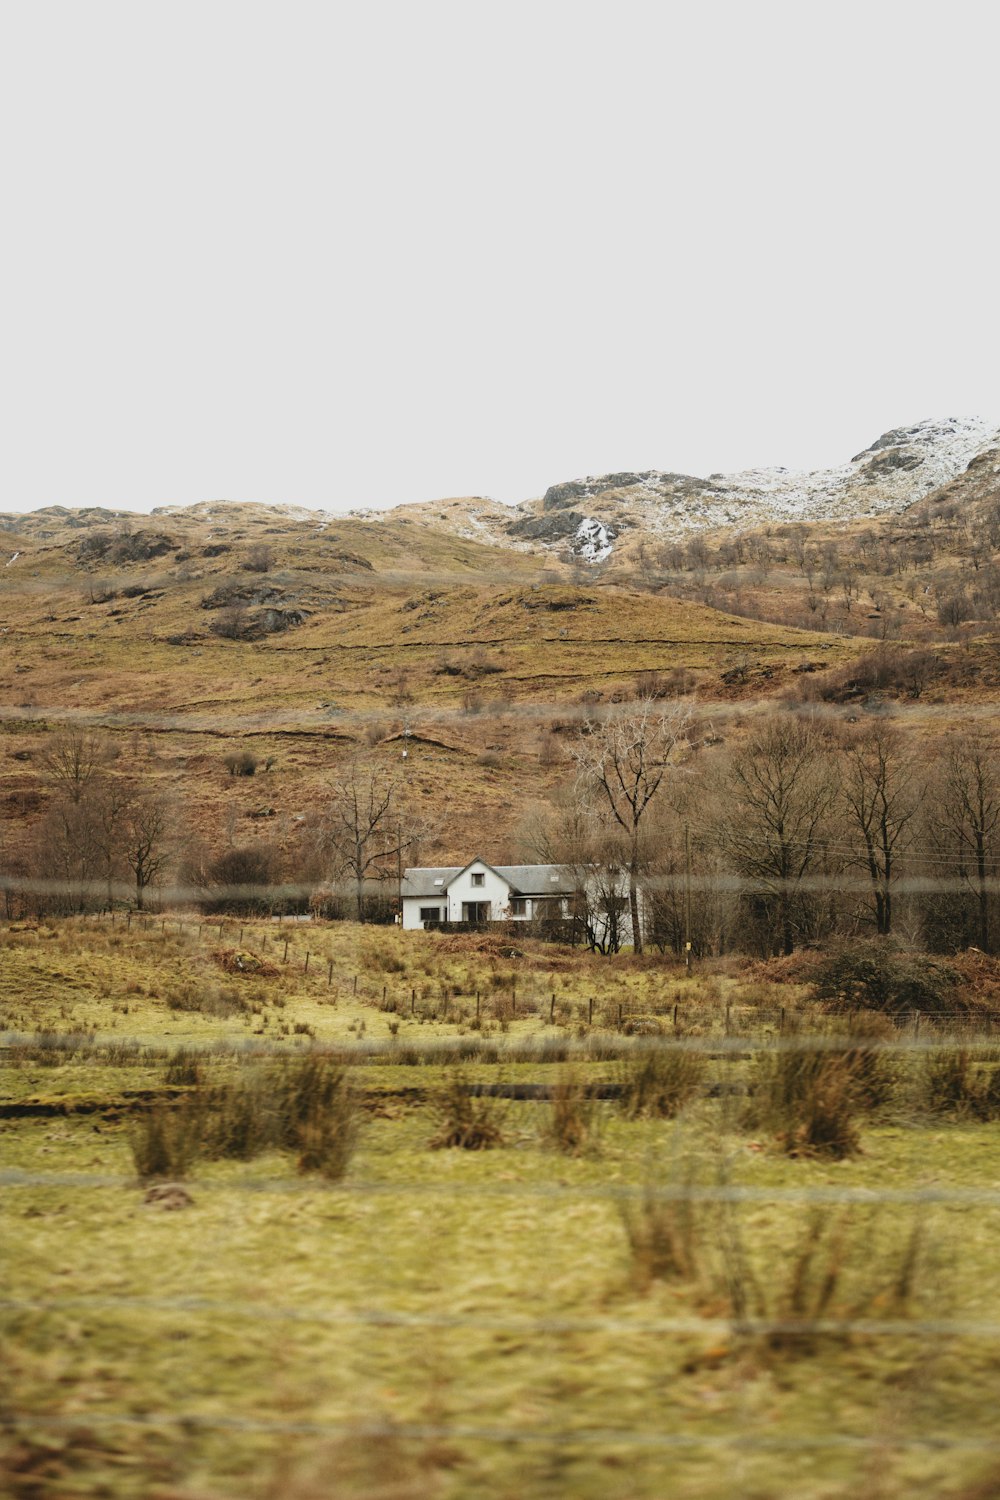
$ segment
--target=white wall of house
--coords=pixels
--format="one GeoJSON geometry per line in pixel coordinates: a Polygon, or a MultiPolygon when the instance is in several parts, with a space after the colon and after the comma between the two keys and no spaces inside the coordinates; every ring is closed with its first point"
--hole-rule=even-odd
{"type": "Polygon", "coordinates": [[[446,921],[447,898],[443,890],[434,896],[403,897],[402,927],[407,930],[421,929],[426,921],[446,921]],[[429,913],[425,918],[424,912],[429,913]]]}
{"type": "Polygon", "coordinates": [[[489,909],[484,915],[484,920],[498,920],[505,916],[511,897],[510,885],[481,861],[477,861],[453,879],[448,889],[448,920],[454,922],[467,921],[466,908],[469,903],[488,904],[489,909]]]}

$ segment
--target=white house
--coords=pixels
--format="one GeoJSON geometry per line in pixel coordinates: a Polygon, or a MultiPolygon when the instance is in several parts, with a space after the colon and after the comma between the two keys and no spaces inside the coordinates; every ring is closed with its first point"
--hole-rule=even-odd
{"type": "Polygon", "coordinates": [[[452,924],[481,924],[497,921],[529,921],[540,918],[568,918],[575,914],[584,919],[589,939],[603,945],[616,933],[612,952],[620,945],[631,945],[632,933],[627,894],[627,878],[622,871],[584,871],[563,865],[492,866],[478,857],[463,867],[407,868],[402,879],[402,927],[409,930],[452,924]]]}
{"type": "Polygon", "coordinates": [[[530,920],[541,916],[568,917],[580,882],[571,867],[555,865],[492,866],[478,857],[464,867],[412,868],[405,870],[402,881],[402,927],[411,930],[443,923],[482,923],[504,920],[530,920]]]}

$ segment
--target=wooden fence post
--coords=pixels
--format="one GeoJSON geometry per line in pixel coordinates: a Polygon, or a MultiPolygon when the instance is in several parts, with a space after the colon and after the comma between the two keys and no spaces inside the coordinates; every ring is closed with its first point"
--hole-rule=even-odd
{"type": "Polygon", "coordinates": [[[555,1000],[555,994],[552,992],[550,1003],[550,1024],[554,1024],[555,1000]]]}
{"type": "Polygon", "coordinates": [[[289,941],[286,937],[284,944],[284,949],[282,961],[283,963],[287,962],[289,941]]]}
{"type": "Polygon", "coordinates": [[[328,987],[332,986],[333,968],[333,959],[331,958],[328,964],[328,987]]]}
{"type": "Polygon", "coordinates": [[[592,1024],[593,1018],[594,1001],[593,997],[590,997],[588,1005],[588,1025],[592,1024]]]}
{"type": "Polygon", "coordinates": [[[308,950],[306,952],[304,966],[304,974],[308,974],[309,968],[310,954],[308,950]]]}

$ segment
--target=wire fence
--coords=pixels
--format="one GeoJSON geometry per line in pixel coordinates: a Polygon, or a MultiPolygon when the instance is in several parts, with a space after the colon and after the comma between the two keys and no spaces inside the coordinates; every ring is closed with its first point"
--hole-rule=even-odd
{"type": "MultiPolygon", "coordinates": [[[[204,1430],[283,1437],[434,1442],[443,1440],[466,1441],[504,1447],[524,1445],[570,1450],[576,1447],[762,1453],[798,1453],[835,1450],[861,1452],[922,1451],[978,1454],[1000,1452],[1000,1438],[989,1436],[962,1437],[947,1432],[855,1434],[829,1431],[803,1435],[754,1434],[739,1430],[728,1434],[649,1431],[605,1427],[543,1428],[457,1423],[281,1421],[198,1412],[111,1413],[89,1412],[76,1418],[30,1414],[31,1427],[70,1432],[83,1426],[192,1431],[204,1430]]],[[[0,1427],[11,1427],[25,1415],[17,1412],[0,1414],[0,1427]]]]}
{"type": "MultiPolygon", "coordinates": [[[[917,1316],[774,1317],[590,1312],[531,1315],[456,1309],[443,1285],[434,1307],[411,1312],[376,1294],[369,1305],[344,1306],[263,1296],[251,1306],[225,1297],[116,1293],[0,1298],[0,1310],[8,1320],[41,1319],[58,1327],[75,1318],[134,1321],[146,1314],[170,1318],[183,1330],[218,1325],[225,1333],[249,1317],[261,1325],[408,1335],[502,1335],[539,1349],[544,1341],[598,1335],[652,1343],[657,1339],[756,1340],[809,1337],[902,1342],[917,1358],[967,1341],[985,1356],[1000,1339],[1000,1322],[989,1316],[917,1316]]],[[[753,1430],[750,1418],[737,1412],[730,1431],[693,1431],[652,1416],[648,1424],[618,1425],[575,1415],[571,1406],[557,1405],[552,1420],[314,1420],[199,1409],[182,1401],[170,1410],[112,1410],[86,1402],[78,1412],[37,1412],[13,1403],[0,1412],[0,1428],[72,1434],[82,1428],[144,1432],[233,1434],[285,1442],[348,1441],[476,1444],[502,1449],[702,1455],[725,1462],[761,1455],[939,1453],[985,1460],[1000,1452],[1000,1439],[988,1431],[964,1433],[928,1422],[916,1430],[843,1430],[835,1424],[805,1432],[753,1430]]],[[[218,1203],[229,1195],[322,1196],[326,1202],[470,1201],[551,1206],[594,1203],[619,1209],[653,1203],[774,1208],[791,1216],[807,1210],[880,1209],[992,1214],[1000,1211],[1000,1187],[947,1185],[859,1186],[814,1183],[787,1187],[739,1183],[653,1182],[462,1181],[449,1174],[441,1180],[368,1180],[350,1178],[332,1185],[290,1177],[198,1177],[194,1192],[218,1203]]],[[[707,1054],[719,1063],[741,1063],[756,1054],[857,1049],[858,1039],[849,1034],[799,1035],[790,1007],[621,1001],[598,997],[562,1011],[554,993],[520,984],[509,992],[448,997],[452,1006],[477,1004],[481,1015],[584,1019],[616,1034],[632,1019],[655,1014],[674,1034],[606,1037],[612,1060],[664,1050],[707,1054]],[[713,1035],[685,1035],[686,1021],[712,1012],[713,1035]]],[[[962,1048],[991,1061],[1000,1011],[943,1009],[894,1017],[895,1035],[863,1039],[865,1050],[918,1058],[954,1049],[954,1041],[934,1033],[936,1027],[976,1028],[962,1038],[962,1048]]],[[[441,1007],[404,983],[370,981],[290,938],[265,934],[280,963],[299,966],[303,976],[379,1008],[411,1005],[413,1015],[441,1007]]],[[[16,1199],[33,1192],[136,1189],[135,1177],[103,1172],[32,1171],[0,1169],[0,1188],[16,1199]]],[[[566,1035],[546,1054],[544,1037],[526,1047],[516,1037],[492,1038],[487,1052],[501,1062],[595,1060],[586,1038],[566,1035]]],[[[238,923],[194,923],[177,918],[176,936],[200,943],[242,943],[251,929],[238,923]]],[[[329,1047],[361,1066],[391,1059],[398,1042],[330,1042],[329,1047]]],[[[454,1060],[461,1049],[453,1038],[424,1041],[415,1050],[422,1061],[454,1060]]],[[[262,1057],[288,1057],[289,1047],[240,1040],[237,1049],[262,1057]]],[[[30,1033],[9,1033],[1,1040],[8,1051],[39,1042],[30,1033]]],[[[143,932],[170,932],[172,919],[148,916],[143,932]]],[[[457,1038],[474,1062],[481,1040],[457,1038]]],[[[142,1038],[115,1035],[117,1045],[143,1047],[142,1038]]],[[[310,1049],[323,1045],[301,1038],[295,1045],[310,1049]]]]}
{"type": "MultiPolygon", "coordinates": [[[[427,992],[434,987],[379,976],[373,981],[363,962],[350,965],[324,952],[319,938],[311,945],[308,936],[303,940],[297,918],[226,920],[112,911],[87,917],[83,920],[131,933],[188,940],[196,945],[233,945],[233,972],[254,975],[254,959],[241,957],[245,941],[256,945],[260,957],[287,974],[295,973],[330,1000],[355,999],[395,1016],[438,1021],[471,1020],[504,1023],[532,1018],[560,1027],[584,1023],[609,1031],[633,1033],[652,1022],[664,1024],[679,1036],[690,1023],[709,1024],[726,1035],[791,1030],[802,1024],[801,1006],[692,998],[679,988],[692,971],[665,972],[660,982],[663,993],[634,998],[624,983],[611,975],[603,978],[601,992],[570,999],[545,985],[546,973],[529,971],[505,986],[463,991],[454,984],[437,983],[437,994],[427,992]]],[[[991,1035],[1000,1027],[1000,1007],[975,1001],[915,1007],[904,1002],[883,1013],[898,1031],[948,1027],[991,1035]]],[[[855,1008],[846,1002],[827,1002],[822,1009],[823,1016],[852,1015],[855,1008]]]]}

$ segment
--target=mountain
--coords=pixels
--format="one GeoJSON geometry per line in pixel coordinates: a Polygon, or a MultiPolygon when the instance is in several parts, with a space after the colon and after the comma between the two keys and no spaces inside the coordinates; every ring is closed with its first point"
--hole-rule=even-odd
{"type": "Polygon", "coordinates": [[[713,745],[767,701],[882,704],[934,726],[953,713],[993,711],[1000,696],[1000,431],[987,423],[954,419],[892,430],[837,469],[808,474],[771,470],[702,479],[657,471],[619,473],[554,485],[541,498],[512,507],[475,496],[400,507],[371,515],[336,516],[291,506],[216,502],[162,508],[152,515],[57,506],[0,518],[0,840],[9,860],[38,836],[47,803],[46,748],[64,724],[98,726],[113,739],[123,765],[139,760],[210,847],[268,836],[288,849],[339,768],[360,757],[406,778],[410,796],[440,817],[440,844],[424,851],[431,862],[454,862],[472,847],[508,864],[516,857],[516,829],[534,802],[551,801],[570,773],[566,752],[585,714],[644,695],[687,698],[713,745]],[[235,777],[229,761],[251,749],[265,769],[259,777],[235,777]]]}
{"type": "Polygon", "coordinates": [[[699,477],[664,471],[620,472],[554,484],[537,500],[523,502],[510,512],[483,502],[453,503],[449,521],[463,534],[509,546],[570,552],[585,562],[605,562],[625,536],[670,540],[696,532],[728,528],[749,529],[776,522],[858,520],[907,509],[993,452],[1000,465],[1000,426],[978,418],[946,418],[891,430],[837,468],[813,471],[768,468],[699,477]]]}

